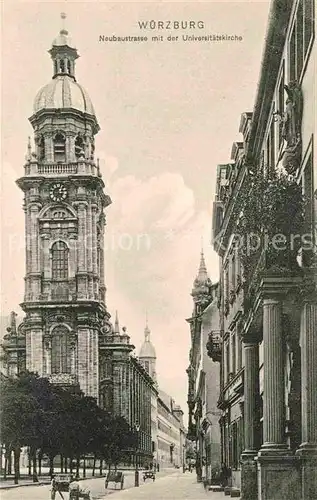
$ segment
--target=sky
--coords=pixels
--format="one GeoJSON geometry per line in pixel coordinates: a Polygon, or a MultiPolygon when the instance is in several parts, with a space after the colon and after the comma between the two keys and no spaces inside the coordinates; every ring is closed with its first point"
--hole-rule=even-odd
{"type": "Polygon", "coordinates": [[[1,237],[1,315],[8,315],[12,309],[22,316],[19,304],[23,300],[25,264],[23,196],[14,181],[22,175],[28,135],[32,137],[32,128],[29,122],[35,95],[52,78],[52,63],[48,51],[61,26],[60,12],[67,13],[66,26],[80,54],[76,67],[76,79],[89,92],[101,129],[96,139],[96,156],[100,158],[100,167],[112,204],[107,208],[106,265],[107,307],[113,317],[118,309],[120,326],[126,326],[137,353],[144,338],[145,317],[147,312],[152,341],[156,347],[158,380],[162,389],[170,393],[186,413],[187,383],[186,370],[189,360],[190,338],[189,325],[184,320],[192,315],[193,304],[190,292],[199,267],[200,251],[203,246],[209,275],[214,283],[218,280],[218,258],[212,248],[211,226],[217,164],[229,162],[233,142],[240,141],[239,126],[241,113],[253,110],[270,2],[253,1],[157,2],[39,2],[3,0],[2,5],[2,107],[1,237]],[[188,30],[140,30],[138,21],[203,21],[205,28],[188,30]],[[202,42],[182,41],[182,33],[196,36],[221,34],[242,36],[242,41],[202,42]],[[149,36],[146,43],[98,41],[100,36],[149,36]],[[165,36],[162,42],[152,41],[151,37],[159,34],[165,36]],[[167,35],[179,36],[178,41],[167,41],[167,35]]]}

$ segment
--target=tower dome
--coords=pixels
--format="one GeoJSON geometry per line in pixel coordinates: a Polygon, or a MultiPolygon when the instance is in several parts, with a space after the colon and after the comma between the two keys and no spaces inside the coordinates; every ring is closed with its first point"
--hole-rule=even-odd
{"type": "Polygon", "coordinates": [[[154,346],[150,340],[150,330],[148,326],[147,315],[146,316],[146,325],[144,331],[144,335],[145,337],[139,353],[139,360],[141,364],[145,370],[150,376],[155,383],[157,383],[156,370],[156,354],[154,346]]]}
{"type": "Polygon", "coordinates": [[[51,82],[40,89],[36,96],[34,101],[33,112],[36,113],[44,109],[50,109],[71,108],[91,115],[95,115],[95,112],[89,96],[86,90],[69,76],[67,75],[57,75],[51,82]]]}
{"type": "Polygon", "coordinates": [[[156,358],[156,352],[154,346],[150,340],[150,330],[147,324],[144,331],[145,338],[140,350],[139,357],[140,358],[156,358]]]}
{"type": "MultiPolygon", "coordinates": [[[[64,25],[58,35],[53,41],[52,46],[49,52],[53,61],[53,76],[51,82],[45,85],[40,89],[35,98],[32,112],[36,113],[42,110],[55,109],[74,109],[87,114],[95,116],[94,108],[87,92],[83,87],[76,82],[75,73],[75,61],[79,56],[77,50],[74,46],[64,25]]],[[[61,16],[64,24],[66,16],[63,12],[61,16]]]]}

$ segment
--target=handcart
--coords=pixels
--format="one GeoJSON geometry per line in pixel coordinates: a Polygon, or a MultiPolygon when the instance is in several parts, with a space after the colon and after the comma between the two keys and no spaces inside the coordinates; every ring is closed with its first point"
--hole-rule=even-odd
{"type": "Polygon", "coordinates": [[[147,470],[143,472],[143,481],[145,482],[146,479],[152,479],[154,483],[155,479],[155,472],[152,470],[147,470]]]}

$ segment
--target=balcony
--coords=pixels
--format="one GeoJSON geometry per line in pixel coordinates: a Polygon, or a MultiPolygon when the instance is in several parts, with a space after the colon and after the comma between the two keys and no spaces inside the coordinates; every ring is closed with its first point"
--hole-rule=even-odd
{"type": "Polygon", "coordinates": [[[103,344],[129,344],[129,337],[126,335],[114,334],[116,335],[103,335],[100,339],[101,346],[103,344]]]}
{"type": "Polygon", "coordinates": [[[209,333],[208,341],[206,345],[207,351],[208,356],[215,362],[220,362],[221,360],[222,346],[222,341],[221,336],[219,331],[213,331],[209,333]]]}
{"type": "Polygon", "coordinates": [[[76,174],[77,172],[77,163],[58,163],[54,164],[47,164],[39,165],[38,168],[38,173],[47,175],[54,174],[76,174]]]}
{"type": "Polygon", "coordinates": [[[57,374],[52,374],[48,376],[50,383],[51,383],[55,385],[73,385],[77,384],[77,379],[76,375],[67,373],[55,373],[57,374]]]}
{"type": "Polygon", "coordinates": [[[46,163],[39,163],[36,161],[30,161],[25,166],[25,176],[43,176],[68,175],[74,175],[78,174],[85,175],[92,175],[100,177],[100,171],[98,166],[93,163],[89,161],[70,162],[46,163]]]}

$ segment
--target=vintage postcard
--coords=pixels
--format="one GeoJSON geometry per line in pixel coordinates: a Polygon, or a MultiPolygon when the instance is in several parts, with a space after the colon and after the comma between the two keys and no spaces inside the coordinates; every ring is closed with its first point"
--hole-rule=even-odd
{"type": "Polygon", "coordinates": [[[317,178],[315,134],[316,84],[315,2],[311,0],[107,1],[43,1],[2,0],[1,137],[1,324],[0,496],[3,500],[61,498],[97,500],[112,493],[119,499],[220,499],[226,495],[247,500],[313,500],[317,498],[317,253],[316,248],[317,178]]]}

